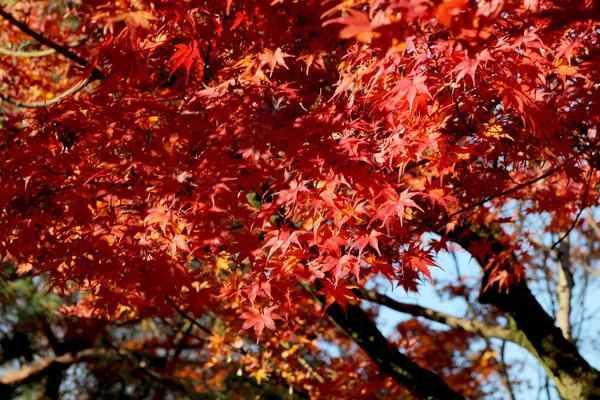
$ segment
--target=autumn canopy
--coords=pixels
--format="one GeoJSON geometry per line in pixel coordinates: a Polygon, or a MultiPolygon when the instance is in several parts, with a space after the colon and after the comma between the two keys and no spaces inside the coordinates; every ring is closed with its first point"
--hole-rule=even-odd
{"type": "Polygon", "coordinates": [[[245,366],[258,380],[276,377],[309,398],[401,398],[408,395],[445,399],[483,396],[466,381],[491,373],[475,360],[468,375],[448,371],[415,350],[414,360],[397,350],[403,342],[388,341],[371,321],[365,303],[387,301],[373,289],[372,281],[415,292],[430,280],[439,253],[459,244],[482,266],[481,280],[473,286],[489,313],[472,317],[480,329],[448,325],[456,330],[515,342],[534,354],[562,396],[569,399],[600,398],[600,374],[579,354],[562,325],[547,314],[529,289],[526,278],[542,242],[555,251],[588,227],[587,210],[598,204],[600,92],[600,10],[594,1],[339,0],[117,1],[83,0],[70,2],[0,2],[0,92],[0,258],[15,264],[17,274],[48,277],[48,290],[77,300],[60,308],[61,314],[110,321],[177,316],[220,321],[219,335],[204,328],[213,340],[205,346],[217,357],[249,357],[253,350],[263,355],[245,366]],[[325,341],[353,355],[325,366],[305,361],[319,354],[325,341]],[[290,357],[291,346],[304,356],[290,357]]]}

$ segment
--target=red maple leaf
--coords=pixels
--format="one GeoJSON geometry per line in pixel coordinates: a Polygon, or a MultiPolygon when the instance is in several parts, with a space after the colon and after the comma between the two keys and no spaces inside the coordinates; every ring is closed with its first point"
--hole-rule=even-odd
{"type": "Polygon", "coordinates": [[[265,65],[269,65],[271,77],[276,65],[278,65],[288,69],[284,59],[286,57],[290,57],[290,55],[282,52],[281,48],[277,48],[275,52],[273,52],[269,49],[265,49],[263,53],[259,55],[260,64],[259,68],[265,65]]]}
{"type": "Polygon", "coordinates": [[[253,307],[246,307],[240,318],[245,320],[241,330],[246,330],[250,328],[254,328],[255,333],[257,336],[257,343],[265,327],[271,330],[275,330],[276,329],[274,320],[282,319],[279,315],[273,312],[278,306],[272,306],[266,308],[261,311],[253,307]]]}
{"type": "Polygon", "coordinates": [[[336,301],[342,308],[346,312],[347,308],[347,304],[348,300],[359,300],[352,290],[357,288],[357,286],[350,285],[346,284],[336,284],[328,280],[321,281],[323,286],[316,294],[325,296],[325,303],[324,312],[336,301]]]}
{"type": "Polygon", "coordinates": [[[186,71],[186,83],[189,78],[189,74],[193,63],[195,60],[200,59],[201,61],[201,56],[198,48],[198,44],[196,40],[191,42],[191,46],[186,44],[178,44],[174,46],[178,49],[177,50],[170,59],[169,61],[172,65],[171,75],[169,75],[169,79],[179,67],[183,65],[186,71]]]}
{"type": "Polygon", "coordinates": [[[356,246],[359,251],[359,259],[362,252],[367,245],[369,245],[376,250],[379,255],[381,255],[378,245],[378,237],[382,235],[381,233],[373,229],[368,235],[364,235],[354,241],[354,245],[356,246]]]}

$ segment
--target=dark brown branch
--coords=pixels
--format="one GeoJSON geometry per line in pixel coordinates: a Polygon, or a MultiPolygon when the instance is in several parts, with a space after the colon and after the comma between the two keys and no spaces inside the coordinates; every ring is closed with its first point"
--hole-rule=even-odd
{"type": "MultiPolygon", "coordinates": [[[[172,299],[168,296],[164,296],[168,304],[179,314],[185,319],[189,321],[192,324],[197,327],[205,333],[209,335],[213,335],[213,332],[209,329],[205,327],[201,324],[194,318],[190,316],[184,311],[176,305],[172,299]]],[[[243,351],[243,349],[239,350],[243,351]]]]}
{"type": "MultiPolygon", "coordinates": [[[[328,307],[326,312],[330,319],[345,331],[380,368],[384,372],[406,388],[414,395],[420,398],[427,399],[459,400],[464,398],[448,387],[446,383],[433,372],[422,367],[400,352],[386,339],[369,317],[366,312],[357,305],[348,304],[345,313],[339,304],[335,303],[328,307]]],[[[325,305],[323,296],[315,296],[321,305],[325,305]]],[[[309,292],[315,294],[313,289],[307,283],[305,287],[309,292]]]]}
{"type": "MultiPolygon", "coordinates": [[[[517,192],[522,189],[526,188],[556,173],[561,170],[579,154],[578,154],[571,157],[562,163],[550,169],[544,173],[528,181],[516,185],[500,193],[486,196],[481,200],[464,207],[441,218],[433,222],[436,223],[442,222],[448,220],[465,212],[484,205],[486,203],[494,199],[499,198],[517,192]]],[[[428,221],[416,226],[409,232],[413,233],[427,227],[431,227],[432,225],[432,221],[428,221]]]]}
{"type": "Polygon", "coordinates": [[[2,7],[0,9],[0,16],[2,17],[18,28],[24,33],[33,38],[42,44],[56,51],[56,53],[60,54],[84,68],[88,66],[88,62],[70,50],[68,47],[60,45],[56,43],[37,32],[32,29],[24,23],[18,20],[11,14],[2,7]]]}
{"type": "Polygon", "coordinates": [[[587,200],[591,184],[591,180],[594,172],[594,168],[591,168],[589,174],[587,182],[586,187],[582,201],[581,207],[572,224],[568,230],[551,246],[551,249],[555,249],[562,241],[566,239],[571,232],[575,227],[587,205],[587,200]]]}

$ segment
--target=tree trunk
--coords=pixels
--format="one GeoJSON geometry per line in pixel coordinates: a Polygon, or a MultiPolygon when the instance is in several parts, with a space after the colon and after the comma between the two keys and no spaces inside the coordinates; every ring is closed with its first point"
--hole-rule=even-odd
{"type": "Polygon", "coordinates": [[[498,227],[489,228],[483,233],[481,228],[474,229],[464,226],[455,228],[452,239],[461,245],[467,251],[480,245],[484,241],[490,244],[491,254],[483,256],[478,252],[473,255],[484,268],[484,274],[479,302],[493,305],[504,312],[522,336],[516,340],[537,358],[555,384],[561,396],[568,400],[600,399],[600,373],[589,364],[555,324],[554,319],[546,313],[528,287],[524,279],[509,288],[500,288],[498,281],[494,282],[491,271],[498,267],[502,270],[510,271],[512,266],[517,262],[516,257],[500,257],[507,249],[500,239],[505,235],[498,227]]]}

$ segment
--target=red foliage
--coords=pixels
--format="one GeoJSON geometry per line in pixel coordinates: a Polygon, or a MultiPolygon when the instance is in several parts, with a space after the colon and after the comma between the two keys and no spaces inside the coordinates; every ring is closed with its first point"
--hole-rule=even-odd
{"type": "MultiPolygon", "coordinates": [[[[90,292],[83,304],[116,317],[124,307],[141,314],[167,312],[166,295],[201,317],[207,304],[236,332],[250,328],[267,338],[299,332],[298,321],[308,315],[318,318],[317,306],[302,284],[319,282],[328,305],[353,298],[350,289],[379,274],[411,291],[434,264],[433,251],[445,247],[445,236],[457,224],[485,225],[510,201],[527,201],[529,212],[551,215],[550,229],[568,230],[582,206],[598,202],[598,97],[598,32],[590,18],[600,13],[591,2],[570,2],[582,15],[567,18],[552,2],[490,1],[290,1],[285,0],[179,1],[122,1],[84,0],[78,8],[55,10],[39,7],[28,21],[32,29],[61,45],[86,37],[80,47],[63,48],[91,62],[86,67],[59,55],[27,59],[25,69],[4,55],[0,61],[3,97],[27,101],[48,100],[87,74],[93,78],[86,87],[46,107],[28,113],[3,101],[6,111],[0,134],[0,256],[33,266],[33,273],[49,272],[54,288],[66,289],[71,281],[90,292]],[[441,243],[425,243],[422,236],[427,231],[442,235],[441,243]],[[57,13],[67,13],[76,23],[61,23],[57,13]]],[[[4,20],[0,43],[18,44],[28,36],[4,20]]],[[[28,9],[18,2],[5,10],[24,22],[28,9]]],[[[509,286],[508,276],[523,269],[493,271],[496,281],[509,286]]],[[[506,239],[512,250],[519,251],[519,241],[506,239]]],[[[490,254],[483,245],[476,252],[490,254]]]]}

